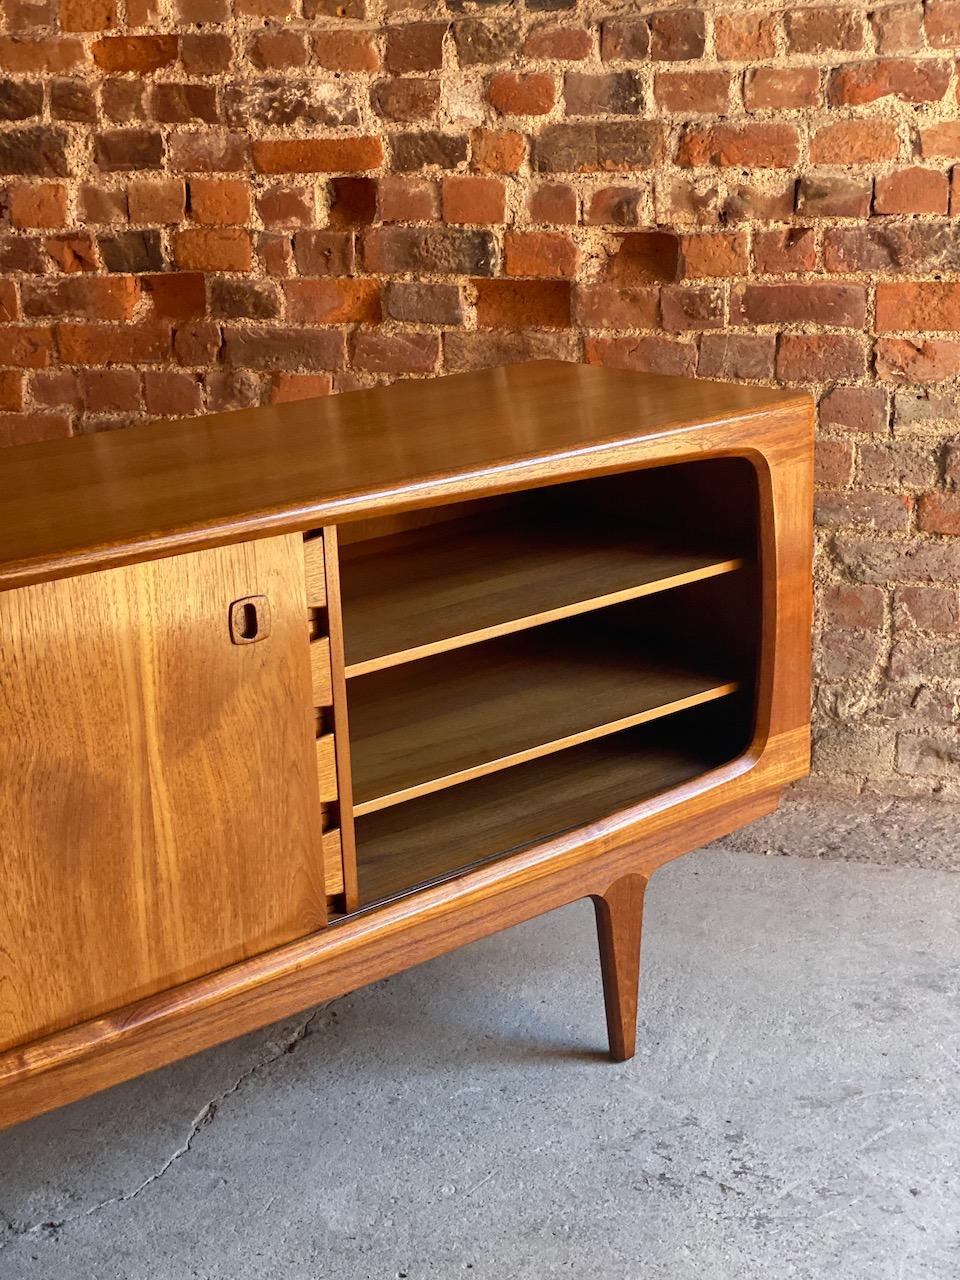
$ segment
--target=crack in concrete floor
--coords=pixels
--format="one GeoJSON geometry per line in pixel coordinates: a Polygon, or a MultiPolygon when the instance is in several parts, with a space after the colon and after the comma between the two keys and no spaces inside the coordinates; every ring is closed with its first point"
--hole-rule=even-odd
{"type": "Polygon", "coordinates": [[[11,1238],[0,1242],[0,1255],[25,1236],[44,1234],[53,1239],[66,1226],[93,1216],[113,1206],[130,1202],[164,1177],[174,1165],[191,1151],[195,1140],[201,1131],[213,1123],[223,1102],[236,1093],[251,1079],[277,1062],[295,1052],[299,1045],[318,1029],[318,1021],[335,1001],[330,1001],[318,1007],[301,1020],[275,1050],[246,1069],[233,1083],[204,1105],[193,1119],[186,1138],[162,1164],[158,1170],[141,1181],[132,1191],[109,1197],[79,1213],[58,1218],[50,1217],[34,1223],[21,1223],[6,1218],[2,1219],[3,1231],[11,1238]]]}

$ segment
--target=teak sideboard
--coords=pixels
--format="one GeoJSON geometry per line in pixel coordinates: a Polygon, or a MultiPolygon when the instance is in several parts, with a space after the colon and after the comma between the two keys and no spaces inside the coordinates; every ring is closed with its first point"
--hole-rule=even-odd
{"type": "Polygon", "coordinates": [[[9,1125],[308,1007],[583,896],[595,901],[611,1054],[620,1061],[634,1052],[643,889],[656,867],[776,808],[782,788],[808,770],[812,409],[805,395],[546,361],[0,451],[0,1125],[9,1125]]]}

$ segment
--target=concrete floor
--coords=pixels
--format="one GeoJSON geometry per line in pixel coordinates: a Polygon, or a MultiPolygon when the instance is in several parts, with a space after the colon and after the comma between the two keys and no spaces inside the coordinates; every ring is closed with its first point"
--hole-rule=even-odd
{"type": "Polygon", "coordinates": [[[280,1025],[0,1135],[0,1278],[54,1280],[399,1280],[541,1280],[568,1275],[603,1280],[953,1280],[960,1276],[960,874],[778,858],[707,849],[657,874],[648,894],[639,1054],[614,1067],[601,1057],[602,1016],[591,908],[581,903],[280,1025]]]}

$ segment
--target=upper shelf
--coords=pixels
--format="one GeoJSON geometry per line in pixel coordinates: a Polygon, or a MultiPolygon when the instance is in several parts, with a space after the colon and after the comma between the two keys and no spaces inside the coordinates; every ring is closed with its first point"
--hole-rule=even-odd
{"type": "Polygon", "coordinates": [[[435,527],[364,541],[343,565],[341,582],[347,677],[359,676],[408,661],[735,570],[743,564],[742,558],[703,551],[672,549],[648,540],[630,540],[623,532],[594,528],[586,521],[494,529],[467,519],[444,525],[440,537],[435,527]]]}
{"type": "Polygon", "coordinates": [[[812,430],[812,403],[806,394],[554,362],[539,362],[390,385],[336,396],[143,426],[134,429],[0,449],[0,590],[137,561],[435,503],[466,495],[474,497],[704,452],[741,450],[766,442],[788,448],[812,430]]]}

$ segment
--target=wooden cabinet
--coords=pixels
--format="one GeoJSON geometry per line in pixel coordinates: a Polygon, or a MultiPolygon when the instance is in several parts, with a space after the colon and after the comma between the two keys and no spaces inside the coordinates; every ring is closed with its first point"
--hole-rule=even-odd
{"type": "Polygon", "coordinates": [[[13,1123],[585,895],[595,900],[612,1053],[633,1052],[643,888],[656,866],[774,808],[782,787],[807,770],[812,430],[809,400],[780,392],[541,363],[0,452],[0,1124],[13,1123]]]}

